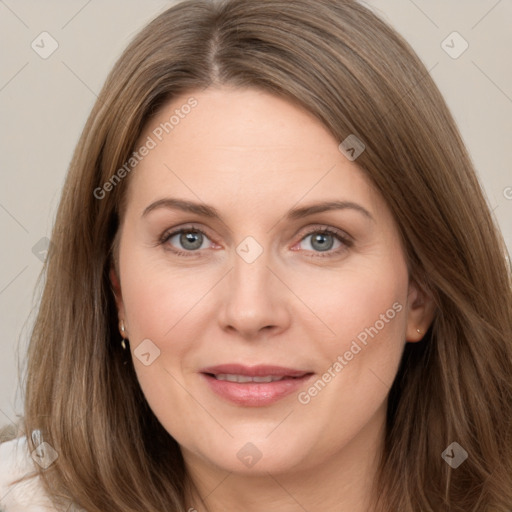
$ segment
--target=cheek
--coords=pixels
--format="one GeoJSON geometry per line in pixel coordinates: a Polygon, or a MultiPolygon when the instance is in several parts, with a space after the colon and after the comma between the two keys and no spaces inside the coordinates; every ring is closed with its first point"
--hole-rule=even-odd
{"type": "MultiPolygon", "coordinates": [[[[369,400],[373,397],[377,403],[384,398],[395,377],[405,342],[407,287],[408,280],[406,266],[384,265],[381,273],[364,273],[351,283],[350,288],[353,300],[347,306],[347,314],[340,315],[340,320],[336,325],[341,335],[337,344],[335,353],[330,352],[330,359],[341,363],[343,378],[339,380],[349,384],[351,389],[356,389],[369,400]]],[[[357,403],[351,405],[357,407],[357,403]]]]}
{"type": "MultiPolygon", "coordinates": [[[[144,249],[125,252],[121,273],[123,300],[129,325],[129,337],[134,366],[139,383],[150,406],[162,423],[167,427],[177,423],[166,416],[170,410],[188,411],[193,405],[188,394],[180,384],[183,380],[183,370],[187,365],[188,355],[195,350],[200,342],[200,333],[202,328],[204,305],[202,301],[212,286],[212,271],[208,274],[192,269],[175,269],[163,257],[154,258],[144,249]],[[157,347],[157,357],[147,367],[139,356],[138,345],[149,340],[157,347]]],[[[187,432],[184,428],[182,436],[187,432]]]]}
{"type": "Polygon", "coordinates": [[[173,339],[173,333],[187,325],[188,316],[194,311],[211,287],[212,275],[199,270],[188,268],[177,269],[171,265],[162,257],[156,258],[149,257],[143,251],[133,252],[125,257],[121,278],[122,282],[123,300],[130,329],[130,334],[140,340],[147,338],[158,340],[173,339]]]}
{"type": "Polygon", "coordinates": [[[173,424],[176,428],[176,420],[167,418],[168,410],[177,410],[193,412],[194,403],[183,386],[184,378],[188,378],[197,371],[194,356],[200,349],[205,336],[205,329],[213,324],[215,317],[215,309],[212,304],[211,290],[223,275],[222,269],[191,267],[186,265],[178,269],[176,263],[172,264],[160,255],[154,256],[150,251],[133,249],[129,254],[127,250],[121,269],[123,300],[129,325],[129,336],[133,362],[139,383],[152,409],[166,427],[173,424]],[[143,360],[139,358],[145,340],[150,340],[157,348],[155,352],[159,356],[147,367],[143,360]]]}
{"type": "Polygon", "coordinates": [[[298,396],[305,427],[313,432],[322,428],[324,440],[316,448],[319,452],[328,453],[330,446],[346,442],[382,408],[397,371],[405,340],[407,287],[408,279],[406,264],[397,259],[380,258],[378,265],[360,266],[337,274],[329,279],[316,281],[315,291],[312,302],[322,320],[334,333],[329,333],[329,337],[317,337],[315,347],[324,362],[323,374],[298,396]],[[332,429],[324,425],[336,425],[332,429]]]}
{"type": "Polygon", "coordinates": [[[396,255],[391,258],[381,257],[366,265],[358,265],[316,280],[314,291],[309,294],[309,303],[323,323],[328,326],[327,336],[317,337],[315,347],[324,362],[323,372],[315,389],[307,390],[300,398],[300,403],[311,403],[312,407],[306,409],[312,423],[316,425],[319,415],[326,413],[325,421],[343,422],[347,420],[337,416],[339,411],[350,410],[354,425],[365,422],[384,400],[395,377],[405,341],[408,274],[405,261],[396,255]],[[337,404],[331,408],[325,404],[337,404]]]}
{"type": "Polygon", "coordinates": [[[398,258],[394,261],[384,258],[376,258],[367,264],[350,265],[332,272],[318,272],[315,276],[301,275],[292,276],[294,284],[294,291],[310,308],[315,317],[308,315],[311,319],[310,327],[317,323],[325,341],[320,345],[329,353],[342,349],[361,333],[360,339],[364,340],[364,332],[376,324],[377,329],[387,336],[394,332],[405,332],[405,314],[396,314],[404,310],[407,297],[408,278],[406,265],[398,258]]]}
{"type": "Polygon", "coordinates": [[[404,310],[407,287],[406,281],[395,268],[387,268],[383,267],[380,273],[370,270],[365,270],[355,275],[349,276],[343,284],[343,289],[338,291],[334,299],[334,304],[342,305],[343,309],[337,311],[331,307],[333,318],[338,320],[336,326],[345,338],[358,338],[364,341],[364,334],[370,327],[375,327],[380,331],[387,330],[396,317],[396,309],[404,310]],[[392,307],[394,303],[399,303],[402,308],[392,307]]]}

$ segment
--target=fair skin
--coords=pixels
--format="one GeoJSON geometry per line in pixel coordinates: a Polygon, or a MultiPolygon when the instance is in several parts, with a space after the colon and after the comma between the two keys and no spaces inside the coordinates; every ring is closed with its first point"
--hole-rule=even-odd
{"type": "Polygon", "coordinates": [[[199,103],[137,166],[130,176],[126,210],[120,228],[118,276],[111,272],[120,318],[124,321],[138,379],[150,406],[162,425],[179,443],[191,478],[200,494],[187,497],[187,507],[215,512],[233,510],[280,512],[311,510],[363,512],[370,506],[372,484],[382,446],[388,393],[397,371],[405,342],[419,342],[432,320],[433,302],[410,280],[397,228],[386,204],[359,167],[338,150],[338,142],[314,116],[286,100],[254,89],[209,88],[176,98],[159,112],[139,139],[141,144],[192,95],[199,103]],[[280,365],[313,373],[300,389],[270,404],[259,406],[235,403],[216,393],[206,384],[201,368],[227,363],[280,365]],[[209,205],[217,210],[221,219],[161,206],[142,214],[155,201],[172,197],[209,205]],[[347,201],[365,209],[351,207],[315,213],[303,218],[286,218],[288,211],[325,201],[347,201]],[[364,330],[377,325],[377,331],[338,373],[332,367],[364,330]],[[250,235],[264,251],[250,264],[237,251],[237,246],[250,235]],[[147,367],[133,353],[146,338],[161,352],[147,367]],[[250,441],[262,457],[250,468],[236,454],[250,441]],[[159,244],[163,234],[192,226],[205,232],[189,239],[175,235],[159,244]],[[331,380],[305,404],[304,395],[331,367],[331,380]],[[327,227],[338,231],[350,240],[348,244],[321,231],[327,227]],[[177,255],[173,249],[190,255],[177,255]]]}

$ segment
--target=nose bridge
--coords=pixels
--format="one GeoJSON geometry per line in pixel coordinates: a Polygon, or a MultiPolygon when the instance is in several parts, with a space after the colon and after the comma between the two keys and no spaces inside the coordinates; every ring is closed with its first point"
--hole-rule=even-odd
{"type": "Polygon", "coordinates": [[[251,302],[260,301],[264,302],[270,300],[270,288],[274,287],[271,282],[272,274],[269,270],[270,259],[270,254],[268,250],[264,250],[261,244],[256,245],[255,239],[249,239],[240,243],[236,249],[236,254],[234,258],[233,267],[230,278],[230,291],[234,299],[251,302]]]}
{"type": "Polygon", "coordinates": [[[247,335],[269,326],[282,327],[288,322],[288,316],[286,308],[286,301],[283,295],[284,291],[278,288],[284,286],[275,277],[269,268],[272,264],[271,252],[267,250],[252,237],[247,237],[237,246],[233,261],[233,267],[227,279],[225,296],[223,301],[221,320],[225,327],[229,326],[247,335]]]}

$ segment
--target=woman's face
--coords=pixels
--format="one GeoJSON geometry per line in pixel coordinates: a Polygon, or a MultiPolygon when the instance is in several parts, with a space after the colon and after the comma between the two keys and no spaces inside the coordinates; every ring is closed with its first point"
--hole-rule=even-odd
{"type": "Polygon", "coordinates": [[[177,98],[162,109],[139,140],[141,162],[131,171],[126,212],[121,225],[119,256],[119,285],[114,275],[120,318],[124,320],[139,383],[152,409],[164,428],[178,441],[187,460],[235,472],[276,472],[315,467],[342,453],[354,459],[378,444],[383,432],[387,395],[395,377],[405,341],[418,341],[426,327],[421,295],[409,278],[397,228],[384,201],[359,168],[338,149],[339,142],[312,115],[285,100],[253,89],[214,88],[177,98]]]}

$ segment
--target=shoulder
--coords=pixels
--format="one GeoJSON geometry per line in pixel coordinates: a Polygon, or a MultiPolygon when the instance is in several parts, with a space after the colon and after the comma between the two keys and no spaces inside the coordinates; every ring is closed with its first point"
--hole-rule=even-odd
{"type": "Polygon", "coordinates": [[[39,478],[37,477],[12,485],[12,482],[25,475],[32,474],[35,472],[35,465],[29,452],[26,437],[20,437],[0,444],[0,512],[56,512],[44,490],[39,478]]]}

